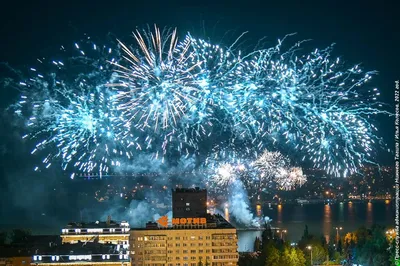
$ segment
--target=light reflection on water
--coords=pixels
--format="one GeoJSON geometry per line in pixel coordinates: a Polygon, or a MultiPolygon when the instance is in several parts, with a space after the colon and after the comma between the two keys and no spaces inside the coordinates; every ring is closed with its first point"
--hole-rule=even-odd
{"type": "MultiPolygon", "coordinates": [[[[298,241],[303,234],[305,226],[308,224],[309,232],[318,236],[323,235],[329,242],[336,233],[334,227],[344,227],[340,234],[342,235],[347,232],[356,230],[359,226],[365,226],[369,227],[375,224],[379,224],[390,227],[394,227],[394,203],[385,204],[384,202],[363,203],[351,202],[328,204],[317,204],[295,205],[288,204],[275,206],[271,208],[265,206],[255,209],[257,216],[262,212],[262,216],[267,216],[271,218],[273,227],[279,227],[288,230],[284,237],[292,241],[298,241]]],[[[239,251],[249,251],[253,250],[254,240],[256,236],[261,237],[261,231],[238,231],[239,245],[239,251]]]]}

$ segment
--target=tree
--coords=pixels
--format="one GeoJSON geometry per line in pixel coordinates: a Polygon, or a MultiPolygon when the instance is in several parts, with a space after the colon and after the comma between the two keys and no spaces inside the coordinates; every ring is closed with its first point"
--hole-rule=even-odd
{"type": "Polygon", "coordinates": [[[371,230],[368,230],[364,228],[357,230],[356,234],[358,234],[358,241],[355,247],[355,261],[361,264],[374,265],[389,265],[389,251],[388,253],[389,245],[385,233],[384,228],[377,226],[373,226],[371,230]]]}
{"type": "Polygon", "coordinates": [[[332,260],[337,264],[341,264],[343,262],[344,258],[344,256],[338,252],[336,251],[335,251],[332,256],[331,259],[332,260]]]}
{"type": "Polygon", "coordinates": [[[238,265],[241,266],[248,266],[259,265],[258,254],[257,252],[252,252],[254,253],[248,253],[240,254],[239,257],[238,265]]]}
{"type": "Polygon", "coordinates": [[[305,225],[304,233],[303,234],[302,239],[306,240],[310,238],[309,237],[308,225],[305,225]]]}
{"type": "Polygon", "coordinates": [[[278,265],[285,266],[304,266],[305,264],[305,260],[304,255],[301,250],[294,248],[290,247],[286,247],[284,250],[280,260],[280,264],[278,265]],[[300,251],[301,253],[297,252],[300,251]]]}
{"type": "Polygon", "coordinates": [[[261,240],[263,245],[266,245],[267,241],[273,239],[273,233],[270,225],[266,225],[266,229],[264,230],[262,234],[262,238],[261,240]]]}
{"type": "Polygon", "coordinates": [[[266,248],[266,255],[265,266],[280,266],[280,253],[278,249],[272,244],[269,244],[266,248]]]}
{"type": "Polygon", "coordinates": [[[343,240],[339,239],[336,249],[337,252],[342,253],[342,241],[343,240]]]}
{"type": "Polygon", "coordinates": [[[257,236],[254,243],[254,250],[255,252],[260,250],[261,246],[261,242],[259,238],[257,236]]]}
{"type": "Polygon", "coordinates": [[[313,263],[316,264],[321,264],[326,261],[327,255],[327,250],[319,244],[320,245],[312,245],[312,251],[313,263]]]}
{"type": "Polygon", "coordinates": [[[301,249],[297,248],[295,248],[296,254],[297,252],[298,265],[300,266],[300,265],[302,266],[306,264],[305,254],[304,253],[301,249]]]}

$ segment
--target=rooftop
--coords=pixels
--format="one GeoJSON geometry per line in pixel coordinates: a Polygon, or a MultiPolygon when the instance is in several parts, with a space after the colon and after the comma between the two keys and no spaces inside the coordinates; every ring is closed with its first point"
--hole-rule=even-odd
{"type": "Polygon", "coordinates": [[[157,223],[153,222],[149,222],[147,223],[145,228],[132,228],[131,231],[154,230],[195,230],[222,229],[234,229],[236,228],[232,225],[220,215],[218,214],[213,215],[209,214],[207,214],[207,227],[200,227],[202,226],[196,227],[173,226],[169,227],[159,227],[157,223]]]}
{"type": "Polygon", "coordinates": [[[179,193],[193,193],[206,192],[206,189],[201,189],[198,187],[194,187],[196,188],[180,188],[172,189],[172,192],[179,193]]]}
{"type": "Polygon", "coordinates": [[[120,223],[111,220],[109,221],[99,221],[86,223],[82,222],[74,222],[68,223],[67,228],[66,226],[67,230],[69,228],[73,229],[74,228],[129,228],[129,223],[123,221],[120,223]]]}

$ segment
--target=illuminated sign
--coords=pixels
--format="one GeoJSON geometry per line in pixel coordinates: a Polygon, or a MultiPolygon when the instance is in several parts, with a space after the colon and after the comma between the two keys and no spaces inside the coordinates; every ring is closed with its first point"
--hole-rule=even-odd
{"type": "Polygon", "coordinates": [[[206,218],[173,218],[172,220],[172,224],[175,225],[187,225],[192,224],[196,225],[201,224],[205,224],[207,223],[206,218]]]}
{"type": "Polygon", "coordinates": [[[163,216],[161,217],[157,220],[158,224],[164,227],[167,227],[168,225],[168,218],[167,216],[163,216]]]}
{"type": "MultiPolygon", "coordinates": [[[[173,218],[172,221],[172,225],[202,225],[207,223],[207,222],[206,218],[173,218]]],[[[157,221],[158,224],[164,227],[167,227],[168,225],[168,217],[166,216],[161,216],[157,221]]]]}

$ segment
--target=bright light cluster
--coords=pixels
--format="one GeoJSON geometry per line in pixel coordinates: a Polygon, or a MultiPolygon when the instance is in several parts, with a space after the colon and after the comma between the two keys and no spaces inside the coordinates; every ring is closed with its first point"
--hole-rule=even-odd
{"type": "Polygon", "coordinates": [[[210,189],[218,192],[228,190],[231,185],[237,180],[245,186],[250,198],[260,194],[265,189],[274,187],[280,190],[291,190],[302,186],[307,180],[303,172],[301,167],[293,167],[289,159],[278,152],[265,151],[254,160],[233,157],[235,156],[225,158],[222,160],[210,158],[206,167],[208,180],[207,184],[210,189]]]}
{"type": "MultiPolygon", "coordinates": [[[[128,45],[118,40],[118,49],[101,48],[90,42],[90,54],[83,50],[78,42],[73,49],[80,55],[68,58],[68,64],[61,61],[50,61],[56,71],[46,70],[46,74],[39,74],[36,69],[32,69],[34,76],[20,85],[26,87],[19,103],[18,113],[28,118],[31,131],[25,136],[39,140],[32,153],[48,148],[48,153],[43,162],[48,168],[55,159],[61,159],[64,170],[70,165],[84,172],[106,172],[122,163],[133,163],[132,158],[140,153],[153,154],[154,158],[171,160],[182,156],[197,155],[201,158],[210,158],[209,154],[220,154],[229,147],[237,154],[248,155],[265,180],[271,173],[270,161],[286,164],[273,153],[258,155],[263,151],[272,147],[286,154],[294,154],[302,160],[335,176],[346,176],[354,172],[373,157],[373,145],[381,141],[376,135],[377,128],[372,124],[371,116],[379,114],[387,114],[377,100],[378,90],[364,85],[376,72],[363,72],[359,66],[346,67],[339,58],[331,58],[332,47],[307,53],[300,52],[302,41],[289,48],[283,48],[283,39],[275,47],[246,52],[241,51],[235,47],[236,42],[228,47],[212,44],[203,40],[194,38],[189,33],[180,41],[176,30],[155,30],[134,32],[134,45],[128,45]]],[[[302,182],[299,170],[280,167],[285,170],[284,176],[293,176],[293,183],[281,182],[281,187],[287,188],[302,182]]],[[[219,175],[224,177],[220,182],[229,183],[231,169],[226,164],[219,175]]]]}

